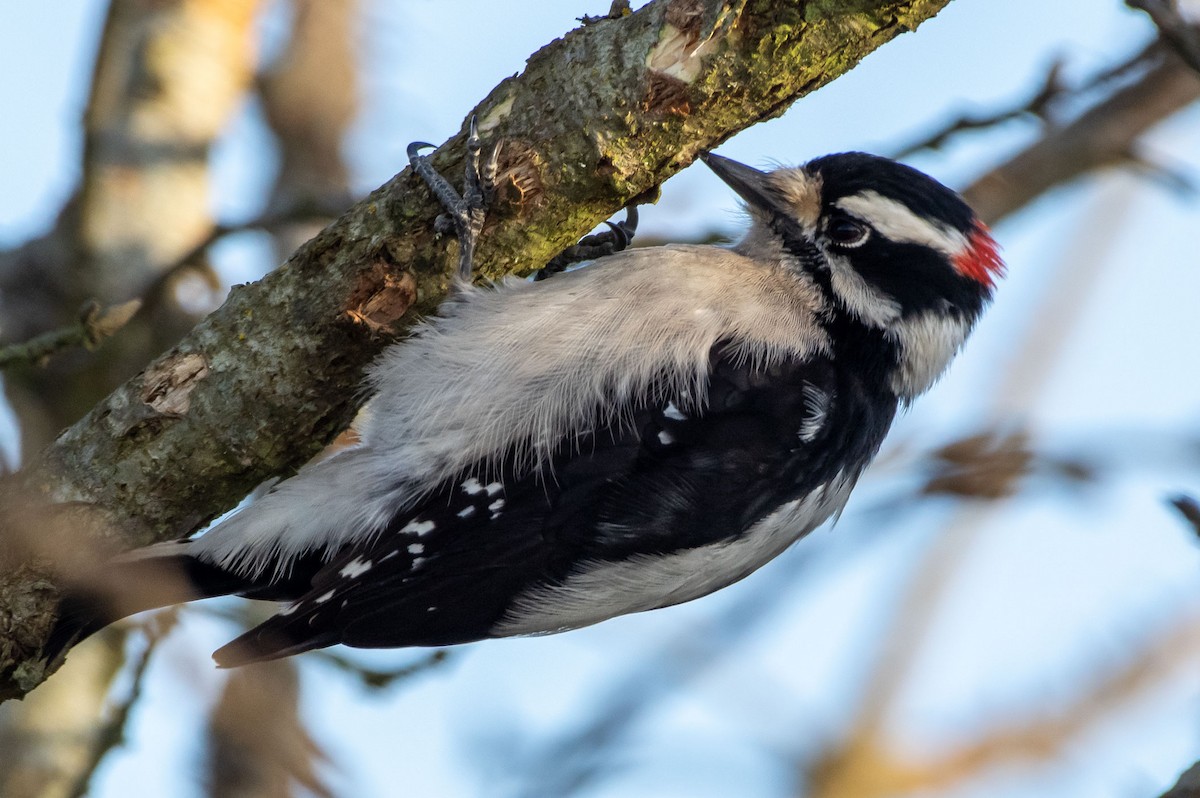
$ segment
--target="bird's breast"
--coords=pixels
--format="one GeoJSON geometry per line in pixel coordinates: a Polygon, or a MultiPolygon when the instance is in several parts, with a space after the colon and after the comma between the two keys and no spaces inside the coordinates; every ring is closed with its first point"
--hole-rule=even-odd
{"type": "Polygon", "coordinates": [[[643,554],[618,562],[588,562],[560,584],[536,587],[519,596],[490,634],[495,637],[552,633],[587,626],[616,616],[674,605],[707,595],[748,576],[843,508],[857,477],[843,472],[804,496],[782,504],[738,536],[710,544],[663,554],[643,554]]]}

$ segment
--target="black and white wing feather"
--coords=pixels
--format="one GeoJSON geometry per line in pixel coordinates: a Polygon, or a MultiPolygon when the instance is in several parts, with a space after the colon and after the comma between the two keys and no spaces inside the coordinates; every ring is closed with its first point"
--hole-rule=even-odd
{"type": "Polygon", "coordinates": [[[517,478],[504,478],[517,466],[480,467],[447,482],[418,507],[399,515],[374,540],[350,545],[313,577],[311,589],[287,609],[216,653],[224,666],[340,643],[363,647],[449,644],[502,635],[544,633],[586,625],[623,613],[665,606],[706,594],[745,576],[840,508],[858,474],[844,471],[846,444],[860,448],[864,465],[874,452],[891,418],[871,418],[867,401],[855,401],[856,387],[825,357],[793,359],[760,369],[723,349],[715,352],[705,401],[700,405],[683,397],[642,401],[631,418],[562,442],[545,464],[517,478]],[[856,440],[846,441],[847,420],[856,440]]]}

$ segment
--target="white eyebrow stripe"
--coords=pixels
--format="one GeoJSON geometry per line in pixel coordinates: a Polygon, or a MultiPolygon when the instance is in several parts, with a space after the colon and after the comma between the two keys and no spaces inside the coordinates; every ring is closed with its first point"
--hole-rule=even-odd
{"type": "Polygon", "coordinates": [[[865,191],[836,201],[837,207],[860,218],[890,240],[900,243],[912,243],[931,247],[952,258],[962,252],[968,245],[968,239],[960,232],[919,217],[901,202],[885,197],[874,191],[865,191]]]}

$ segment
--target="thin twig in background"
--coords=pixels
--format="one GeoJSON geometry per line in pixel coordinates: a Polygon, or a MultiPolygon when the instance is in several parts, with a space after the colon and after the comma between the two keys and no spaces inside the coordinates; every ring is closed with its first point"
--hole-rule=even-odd
{"type": "Polygon", "coordinates": [[[1200,19],[1189,21],[1180,10],[1177,0],[1125,0],[1128,6],[1146,13],[1157,27],[1163,40],[1170,44],[1183,61],[1200,73],[1200,19]]]}
{"type": "Polygon", "coordinates": [[[1060,60],[1052,63],[1029,98],[1002,109],[973,114],[965,113],[919,140],[910,143],[895,151],[892,157],[902,159],[922,150],[939,150],[951,139],[961,133],[981,130],[1023,117],[1032,117],[1051,128],[1061,123],[1059,108],[1097,91],[1105,89],[1115,82],[1127,79],[1133,73],[1161,60],[1163,46],[1157,41],[1153,41],[1124,60],[1097,72],[1077,86],[1067,86],[1063,80],[1064,63],[1060,60]]]}
{"type": "Polygon", "coordinates": [[[892,158],[903,159],[922,150],[938,150],[959,133],[984,129],[1015,119],[1031,115],[1044,122],[1048,121],[1051,106],[1063,95],[1072,92],[1061,83],[1062,63],[1056,61],[1047,71],[1039,87],[1030,98],[1012,107],[983,113],[964,114],[922,139],[903,146],[892,154],[892,158]]]}
{"type": "Polygon", "coordinates": [[[272,232],[292,225],[316,222],[332,218],[345,206],[339,201],[321,205],[308,204],[261,216],[239,223],[218,225],[198,244],[165,269],[143,293],[144,299],[135,299],[119,304],[103,308],[94,299],[81,308],[79,321],[75,324],[39,335],[29,340],[0,347],[0,370],[19,364],[42,365],[51,357],[79,346],[91,352],[130,322],[138,313],[157,304],[167,288],[182,272],[198,267],[209,249],[224,238],[237,234],[258,230],[272,232]]]}
{"type": "Polygon", "coordinates": [[[129,692],[123,700],[113,706],[109,712],[107,720],[97,733],[86,763],[68,794],[69,798],[82,798],[90,793],[91,783],[99,766],[110,753],[124,744],[131,713],[141,699],[146,673],[152,657],[161,641],[175,628],[179,614],[174,610],[165,610],[154,615],[150,622],[144,625],[146,643],[139,655],[129,666],[130,676],[129,692]]]}
{"type": "Polygon", "coordinates": [[[413,662],[397,668],[386,670],[369,668],[354,662],[335,651],[325,650],[314,652],[313,658],[333,665],[342,672],[357,679],[363,686],[376,691],[388,688],[419,675],[423,675],[437,667],[451,661],[452,651],[441,649],[429,653],[413,662]]]}
{"type": "Polygon", "coordinates": [[[41,366],[52,356],[74,348],[81,347],[89,351],[93,350],[127,324],[142,306],[141,300],[135,299],[116,305],[102,308],[98,302],[90,301],[81,309],[79,320],[76,324],[37,336],[27,341],[0,347],[0,369],[22,364],[41,366]]]}

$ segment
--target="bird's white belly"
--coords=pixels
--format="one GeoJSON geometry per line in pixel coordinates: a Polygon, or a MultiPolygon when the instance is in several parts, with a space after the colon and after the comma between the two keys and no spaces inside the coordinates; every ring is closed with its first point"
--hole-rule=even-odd
{"type": "Polygon", "coordinates": [[[616,616],[682,603],[711,593],[749,575],[844,507],[855,480],[840,475],[806,496],[785,504],[736,539],[662,555],[639,555],[621,562],[594,563],[582,573],[571,576],[561,585],[536,589],[519,597],[491,633],[495,637],[549,633],[587,626],[616,616]]]}

